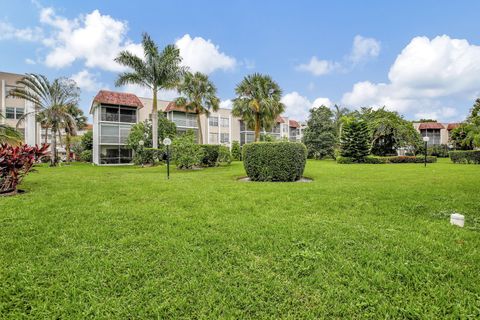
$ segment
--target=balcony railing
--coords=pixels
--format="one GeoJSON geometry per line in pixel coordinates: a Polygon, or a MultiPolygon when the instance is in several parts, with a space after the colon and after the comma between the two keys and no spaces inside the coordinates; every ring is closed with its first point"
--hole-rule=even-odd
{"type": "Polygon", "coordinates": [[[190,119],[184,120],[186,119],[173,119],[173,121],[177,126],[182,127],[197,128],[197,124],[196,120],[190,119]]]}

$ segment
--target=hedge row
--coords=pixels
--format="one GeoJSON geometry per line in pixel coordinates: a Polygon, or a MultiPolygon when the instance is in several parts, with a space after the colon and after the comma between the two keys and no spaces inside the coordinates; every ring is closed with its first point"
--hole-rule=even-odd
{"type": "Polygon", "coordinates": [[[288,142],[260,142],[256,143],[249,143],[243,146],[242,154],[244,163],[244,167],[249,178],[253,181],[295,181],[301,178],[303,174],[306,162],[307,154],[307,149],[302,143],[288,142]]]}
{"type": "Polygon", "coordinates": [[[460,151],[453,151],[449,152],[449,154],[450,158],[453,163],[461,163],[476,164],[480,164],[480,150],[464,150],[460,151]]]}
{"type": "Polygon", "coordinates": [[[219,163],[226,163],[230,164],[232,160],[230,151],[228,147],[220,145],[211,145],[205,144],[207,145],[199,145],[203,151],[203,156],[201,160],[201,165],[207,167],[214,167],[219,165],[219,163]]]}
{"type": "MultiPolygon", "coordinates": [[[[378,157],[368,156],[362,159],[364,160],[360,162],[355,162],[353,158],[343,157],[337,157],[337,163],[344,164],[360,163],[373,164],[397,163],[425,163],[425,158],[421,156],[417,157],[413,156],[404,156],[382,157],[378,157]]],[[[427,156],[427,163],[433,163],[437,161],[437,158],[432,156],[427,156]]]]}

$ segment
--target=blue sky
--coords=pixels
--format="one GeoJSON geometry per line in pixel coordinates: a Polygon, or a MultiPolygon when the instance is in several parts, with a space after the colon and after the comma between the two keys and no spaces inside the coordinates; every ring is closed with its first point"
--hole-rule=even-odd
{"type": "MultiPolygon", "coordinates": [[[[443,121],[456,121],[464,118],[476,97],[480,95],[480,42],[478,28],[479,1],[288,1],[68,1],[3,1],[0,16],[0,70],[17,73],[34,72],[53,77],[65,76],[74,78],[82,89],[81,106],[87,113],[91,99],[100,88],[131,91],[141,95],[147,94],[141,87],[115,88],[114,80],[121,68],[112,62],[112,58],[121,49],[138,50],[142,32],[148,32],[160,46],[175,42],[180,47],[185,64],[196,70],[207,72],[217,86],[223,106],[229,106],[234,94],[234,87],[246,74],[257,72],[270,74],[282,87],[288,115],[302,120],[312,106],[338,104],[352,108],[384,105],[412,120],[424,117],[433,117],[443,121]]],[[[162,93],[167,100],[176,97],[175,92],[162,93]]]]}

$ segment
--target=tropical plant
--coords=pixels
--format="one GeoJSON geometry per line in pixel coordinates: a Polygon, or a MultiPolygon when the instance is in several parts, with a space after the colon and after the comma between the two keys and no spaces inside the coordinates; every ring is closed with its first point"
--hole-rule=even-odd
{"type": "Polygon", "coordinates": [[[235,90],[237,96],[233,101],[232,115],[242,118],[248,128],[255,130],[255,142],[260,141],[260,134],[261,128],[269,132],[275,124],[278,116],[284,112],[285,108],[284,104],[280,102],[282,94],[282,91],[278,84],[269,76],[256,73],[246,76],[237,86],[235,90]]]}
{"type": "Polygon", "coordinates": [[[198,130],[198,143],[203,144],[203,137],[200,118],[200,114],[209,114],[211,110],[213,111],[217,111],[219,107],[220,99],[216,96],[217,90],[213,83],[209,80],[207,75],[199,72],[192,73],[190,72],[186,72],[183,80],[178,87],[178,91],[182,96],[176,99],[175,102],[178,106],[183,107],[188,111],[192,111],[196,114],[198,130]]]}
{"type": "Polygon", "coordinates": [[[232,141],[231,153],[232,157],[233,160],[238,161],[242,160],[241,155],[241,147],[239,141],[232,141]]]}
{"type": "Polygon", "coordinates": [[[45,76],[37,74],[28,74],[16,83],[19,86],[11,90],[9,95],[16,98],[20,98],[33,103],[36,107],[34,111],[26,113],[19,119],[18,123],[25,120],[29,114],[42,112],[51,125],[52,134],[51,145],[51,165],[54,166],[57,164],[57,156],[56,149],[57,145],[56,140],[61,128],[65,126],[67,122],[75,123],[75,119],[69,112],[69,107],[78,105],[80,91],[76,84],[73,80],[65,78],[58,78],[50,82],[45,76]]]}
{"type": "Polygon", "coordinates": [[[83,149],[84,150],[92,150],[93,148],[93,132],[92,130],[88,130],[81,138],[81,146],[83,149]]]}
{"type": "MultiPolygon", "coordinates": [[[[22,134],[18,131],[15,128],[3,123],[0,123],[0,144],[6,143],[13,144],[17,144],[21,143],[23,139],[22,134]]],[[[4,116],[0,114],[0,118],[4,116]]]]}
{"type": "Polygon", "coordinates": [[[173,140],[172,147],[172,159],[176,164],[177,168],[182,169],[191,169],[200,164],[204,156],[204,152],[201,146],[195,142],[195,135],[192,130],[188,130],[185,134],[177,137],[173,140]]]}
{"type": "Polygon", "coordinates": [[[307,148],[309,158],[321,159],[326,156],[334,157],[334,148],[336,140],[336,129],[333,117],[334,117],[334,113],[327,107],[323,105],[319,107],[310,109],[309,119],[307,121],[307,127],[304,132],[303,138],[303,142],[307,148]]]}
{"type": "Polygon", "coordinates": [[[480,148],[480,98],[477,98],[471,110],[469,115],[464,123],[460,124],[460,126],[452,130],[451,133],[450,139],[453,144],[456,148],[466,150],[470,150],[476,148],[480,148]]]}
{"type": "Polygon", "coordinates": [[[168,45],[160,52],[157,46],[148,34],[144,33],[142,39],[142,44],[144,55],[143,59],[128,51],[122,51],[115,60],[118,63],[131,69],[131,71],[120,73],[115,83],[117,87],[129,84],[139,85],[148,88],[152,91],[153,98],[152,119],[153,132],[152,137],[152,144],[153,148],[158,148],[158,116],[157,95],[159,90],[172,89],[176,88],[179,84],[187,68],[180,65],[182,59],[178,48],[173,45],[168,45]]]}
{"type": "Polygon", "coordinates": [[[335,104],[333,109],[334,119],[334,123],[336,135],[337,140],[338,140],[341,134],[342,120],[343,117],[348,115],[350,112],[348,108],[337,106],[339,105],[335,104]]]}
{"type": "Polygon", "coordinates": [[[367,123],[363,120],[355,117],[344,117],[343,119],[342,132],[340,140],[340,152],[341,156],[353,159],[354,162],[364,162],[364,158],[370,153],[370,141],[368,127],[367,123]]]}
{"type": "Polygon", "coordinates": [[[80,130],[85,128],[87,123],[87,118],[84,114],[82,110],[75,105],[69,105],[66,110],[72,117],[67,119],[64,124],[65,136],[65,140],[66,160],[68,164],[72,158],[70,156],[71,152],[72,137],[77,135],[77,129],[80,130]]]}
{"type": "Polygon", "coordinates": [[[372,108],[361,108],[361,110],[353,113],[356,115],[367,123],[370,135],[371,153],[378,156],[397,155],[396,149],[403,147],[412,147],[414,151],[421,147],[422,143],[420,135],[414,128],[411,122],[404,119],[397,112],[386,110],[386,106],[375,110],[372,108]]]}
{"type": "Polygon", "coordinates": [[[29,145],[14,146],[7,144],[0,144],[0,194],[10,193],[14,194],[17,190],[17,186],[21,183],[22,179],[30,172],[35,162],[47,154],[48,145],[44,144],[41,146],[27,146],[29,145]]]}

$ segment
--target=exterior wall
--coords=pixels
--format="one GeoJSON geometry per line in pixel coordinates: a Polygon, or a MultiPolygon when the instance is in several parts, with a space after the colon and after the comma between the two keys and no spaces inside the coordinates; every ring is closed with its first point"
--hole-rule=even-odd
{"type": "Polygon", "coordinates": [[[24,75],[2,72],[0,72],[0,112],[3,117],[0,118],[0,123],[4,123],[16,128],[24,134],[24,142],[31,145],[40,143],[40,127],[36,123],[34,114],[29,115],[25,120],[18,124],[18,118],[22,115],[29,112],[33,112],[34,108],[33,104],[22,99],[7,97],[9,90],[17,86],[16,82],[21,79],[24,75]],[[6,119],[7,115],[7,108],[14,108],[14,119],[6,119]]]}

